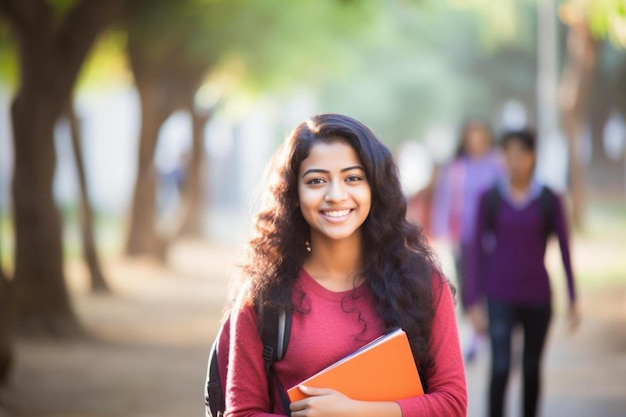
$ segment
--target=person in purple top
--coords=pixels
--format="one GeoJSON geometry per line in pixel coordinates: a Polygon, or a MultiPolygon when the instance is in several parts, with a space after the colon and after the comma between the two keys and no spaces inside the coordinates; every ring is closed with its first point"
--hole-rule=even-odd
{"type": "Polygon", "coordinates": [[[567,225],[561,199],[548,188],[537,183],[533,178],[536,156],[536,141],[534,133],[528,130],[506,132],[501,138],[508,175],[480,197],[475,225],[475,232],[467,271],[465,291],[471,317],[477,332],[488,331],[492,349],[491,376],[489,394],[489,417],[502,416],[505,409],[505,396],[511,361],[512,332],[516,326],[521,325],[523,332],[523,417],[537,416],[540,387],[540,369],[543,349],[552,313],[550,281],[544,263],[544,258],[548,237],[554,233],[558,238],[567,280],[570,324],[572,330],[576,328],[579,322],[573,273],[570,258],[567,225]],[[486,321],[484,311],[485,301],[487,309],[486,321]]]}
{"type": "MultiPolygon", "coordinates": [[[[464,288],[465,264],[474,238],[474,223],[480,195],[494,183],[496,179],[503,176],[505,172],[501,154],[493,143],[491,129],[488,123],[480,119],[468,119],[463,126],[456,155],[448,164],[444,165],[435,181],[431,221],[432,236],[436,239],[446,239],[451,245],[455,263],[458,288],[461,294],[461,300],[463,308],[467,306],[464,288]]],[[[468,362],[475,356],[480,339],[479,335],[473,335],[466,348],[465,357],[468,362]]]]}

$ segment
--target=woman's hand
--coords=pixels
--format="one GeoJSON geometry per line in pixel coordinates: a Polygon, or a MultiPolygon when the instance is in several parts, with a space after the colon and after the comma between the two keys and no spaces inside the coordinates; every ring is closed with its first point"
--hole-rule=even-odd
{"type": "Polygon", "coordinates": [[[482,335],[488,333],[488,320],[486,310],[484,304],[477,304],[470,307],[467,314],[473,326],[476,333],[482,335]]]}
{"type": "Polygon", "coordinates": [[[383,416],[394,417],[402,417],[402,412],[398,403],[394,401],[384,402],[377,402],[359,401],[353,400],[337,391],[326,388],[313,388],[300,385],[300,390],[309,397],[305,399],[292,403],[290,407],[292,417],[348,417],[352,416],[365,417],[379,417],[383,416]]]}
{"type": "Polygon", "coordinates": [[[580,324],[581,318],[577,307],[576,304],[572,303],[569,308],[568,311],[568,316],[569,328],[570,332],[573,332],[577,330],[580,324]]]}
{"type": "Polygon", "coordinates": [[[346,416],[350,415],[350,411],[354,412],[354,407],[351,407],[354,401],[337,391],[326,388],[314,388],[301,385],[298,388],[304,393],[310,397],[300,400],[291,404],[290,408],[292,417],[323,417],[346,416]]]}

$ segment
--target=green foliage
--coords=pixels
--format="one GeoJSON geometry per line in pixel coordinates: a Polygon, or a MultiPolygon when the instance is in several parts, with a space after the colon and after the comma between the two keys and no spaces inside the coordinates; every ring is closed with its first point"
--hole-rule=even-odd
{"type": "Polygon", "coordinates": [[[186,0],[174,2],[166,0],[136,0],[131,5],[128,23],[130,35],[135,41],[143,45],[143,53],[156,59],[176,51],[177,58],[194,65],[203,65],[209,68],[233,72],[236,67],[243,83],[253,89],[288,84],[305,79],[319,78],[321,72],[332,67],[335,60],[341,61],[341,38],[356,33],[372,14],[372,2],[345,3],[334,0],[304,0],[296,2],[287,2],[280,0],[186,0]]]}
{"type": "Polygon", "coordinates": [[[13,237],[13,224],[8,214],[0,210],[0,266],[4,268],[4,272],[12,276],[13,263],[12,265],[14,251],[13,244],[14,244],[13,237]]]}
{"type": "Polygon", "coordinates": [[[132,75],[129,70],[125,48],[127,41],[126,33],[118,29],[112,29],[102,34],[92,49],[82,69],[78,82],[78,88],[107,88],[118,85],[130,85],[132,82],[132,75]]]}
{"type": "Polygon", "coordinates": [[[587,0],[585,5],[587,12],[589,25],[594,36],[602,39],[607,38],[615,45],[621,48],[626,48],[626,1],[622,0],[587,0]]]}
{"type": "MultiPolygon", "coordinates": [[[[480,24],[482,36],[485,44],[491,48],[518,42],[520,36],[524,36],[528,21],[520,16],[520,12],[527,10],[529,6],[536,8],[538,3],[543,0],[502,0],[498,1],[484,0],[447,0],[453,8],[475,14],[480,24]]],[[[626,48],[626,0],[554,0],[556,7],[558,7],[561,20],[566,24],[571,24],[583,22],[589,26],[594,36],[600,39],[608,39],[621,48],[626,48]]]]}
{"type": "Polygon", "coordinates": [[[18,60],[9,24],[3,19],[0,13],[0,84],[6,85],[12,87],[16,86],[19,78],[18,60]]]}
{"type": "Polygon", "coordinates": [[[487,49],[492,50],[502,46],[522,43],[528,41],[527,33],[529,27],[532,27],[532,17],[529,21],[528,11],[534,0],[501,0],[497,1],[487,0],[448,0],[449,5],[453,8],[462,12],[472,14],[475,16],[481,42],[487,49]]]}
{"type": "MultiPolygon", "coordinates": [[[[353,48],[360,35],[364,34],[374,19],[372,2],[346,5],[336,0],[312,0],[296,2],[283,2],[279,0],[272,0],[258,3],[266,3],[260,15],[266,17],[262,26],[246,34],[243,26],[241,32],[246,38],[254,40],[252,44],[235,52],[241,57],[248,69],[246,78],[252,86],[273,85],[292,85],[297,82],[309,81],[315,83],[322,81],[329,73],[333,73],[347,65],[353,57],[353,48]]],[[[259,16],[251,15],[252,21],[244,27],[253,27],[259,16]]]]}

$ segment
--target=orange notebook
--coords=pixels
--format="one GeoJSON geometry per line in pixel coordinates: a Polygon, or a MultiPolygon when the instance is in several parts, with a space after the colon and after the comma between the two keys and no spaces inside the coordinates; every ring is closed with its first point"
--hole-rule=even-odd
{"type": "MultiPolygon", "coordinates": [[[[415,396],[423,395],[423,389],[406,334],[401,328],[376,339],[350,355],[305,380],[301,384],[309,387],[326,388],[332,388],[355,400],[376,401],[392,401],[415,396]]],[[[296,385],[288,390],[288,394],[292,402],[308,397],[296,385]]]]}

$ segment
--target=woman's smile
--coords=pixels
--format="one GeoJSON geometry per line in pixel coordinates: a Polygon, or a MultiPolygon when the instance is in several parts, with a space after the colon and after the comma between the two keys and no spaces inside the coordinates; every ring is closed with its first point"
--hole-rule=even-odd
{"type": "Polygon", "coordinates": [[[333,209],[335,210],[325,210],[321,211],[321,214],[334,220],[344,220],[352,211],[351,209],[347,209],[341,210],[333,209]]]}

